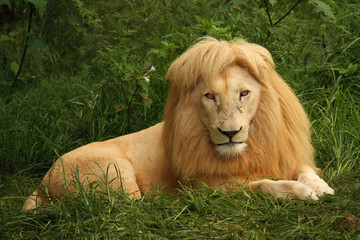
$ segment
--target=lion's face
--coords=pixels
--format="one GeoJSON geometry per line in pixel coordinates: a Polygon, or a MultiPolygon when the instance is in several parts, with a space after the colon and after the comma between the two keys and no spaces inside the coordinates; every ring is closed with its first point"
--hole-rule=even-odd
{"type": "Polygon", "coordinates": [[[196,86],[192,96],[199,114],[200,119],[207,129],[209,133],[211,141],[214,145],[216,152],[223,157],[232,157],[241,154],[246,148],[250,125],[252,119],[255,115],[259,102],[261,86],[245,69],[235,65],[230,67],[222,74],[208,83],[202,82],[196,86]]]}

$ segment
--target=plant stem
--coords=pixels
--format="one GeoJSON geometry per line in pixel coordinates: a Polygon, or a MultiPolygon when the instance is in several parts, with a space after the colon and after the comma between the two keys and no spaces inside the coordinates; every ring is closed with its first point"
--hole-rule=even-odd
{"type": "Polygon", "coordinates": [[[127,116],[127,131],[129,134],[130,130],[130,117],[129,102],[126,95],[127,95],[125,89],[124,85],[124,81],[121,81],[121,87],[123,95],[124,100],[126,104],[127,116]]]}
{"type": "MultiPolygon", "coordinates": [[[[303,1],[304,0],[298,0],[283,16],[274,23],[273,22],[270,13],[269,9],[268,0],[263,0],[265,5],[265,11],[268,17],[269,21],[271,27],[275,26],[281,22],[284,18],[288,16],[297,5],[303,1]]],[[[271,32],[269,30],[267,34],[266,41],[270,36],[271,32]]]]}
{"type": "Polygon", "coordinates": [[[121,87],[124,99],[124,100],[126,104],[127,105],[128,105],[128,101],[126,95],[127,95],[124,87],[124,81],[121,81],[121,87]]]}
{"type": "Polygon", "coordinates": [[[271,26],[273,26],[272,18],[271,18],[269,10],[268,1],[269,0],[263,0],[265,5],[265,11],[267,15],[271,26]]]}
{"type": "Polygon", "coordinates": [[[287,13],[282,16],[279,20],[275,22],[273,26],[275,26],[280,22],[287,16],[291,13],[291,12],[297,5],[303,1],[304,0],[299,0],[292,6],[294,7],[291,7],[287,13]]]}
{"type": "Polygon", "coordinates": [[[28,2],[30,10],[29,17],[27,32],[27,36],[26,36],[24,48],[22,56],[20,63],[19,68],[15,77],[12,84],[12,88],[14,88],[15,87],[18,80],[18,78],[22,69],[26,54],[28,48],[28,44],[30,36],[31,26],[32,21],[32,17],[34,9],[33,4],[29,2],[29,4],[28,2]]]}
{"type": "Polygon", "coordinates": [[[132,95],[130,100],[127,104],[127,118],[128,122],[127,126],[128,134],[130,131],[130,116],[131,118],[130,113],[131,115],[130,109],[132,102],[138,90],[138,79],[136,79],[136,86],[135,90],[132,95]]]}

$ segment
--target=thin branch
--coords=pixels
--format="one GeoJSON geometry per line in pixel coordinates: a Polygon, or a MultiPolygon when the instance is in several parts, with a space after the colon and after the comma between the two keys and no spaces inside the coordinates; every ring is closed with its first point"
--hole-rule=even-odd
{"type": "Polygon", "coordinates": [[[130,131],[130,124],[131,112],[130,110],[133,99],[134,99],[139,87],[138,83],[138,79],[136,79],[136,86],[135,90],[132,94],[130,100],[127,99],[126,94],[127,96],[124,84],[124,81],[121,81],[121,87],[125,103],[126,103],[127,121],[127,128],[128,134],[130,131]]]}
{"type": "Polygon", "coordinates": [[[124,87],[124,81],[121,80],[121,87],[124,99],[124,100],[126,104],[127,105],[128,105],[128,101],[126,95],[127,95],[124,87]]]}
{"type": "Polygon", "coordinates": [[[130,100],[128,104],[128,107],[130,107],[130,105],[131,105],[134,98],[136,94],[139,87],[138,82],[138,80],[136,80],[136,86],[135,91],[134,91],[130,100]]]}
{"type": "Polygon", "coordinates": [[[28,44],[30,36],[31,28],[32,19],[34,8],[34,6],[29,2],[30,13],[29,14],[29,18],[27,32],[27,36],[26,36],[24,48],[22,56],[20,63],[19,68],[15,77],[12,84],[12,88],[14,88],[15,87],[22,69],[26,54],[28,48],[28,44]]]}
{"type": "MultiPolygon", "coordinates": [[[[271,27],[275,26],[281,22],[284,18],[288,16],[297,5],[303,1],[304,0],[298,0],[281,18],[274,23],[273,22],[270,14],[268,0],[263,0],[265,5],[265,11],[268,17],[270,24],[271,27]]],[[[266,39],[267,41],[269,38],[271,33],[268,29],[268,31],[266,39]]]]}
{"type": "Polygon", "coordinates": [[[129,134],[130,130],[130,115],[129,102],[126,95],[127,95],[125,89],[124,85],[124,81],[121,81],[121,87],[123,95],[124,100],[126,104],[127,118],[127,131],[129,134]]]}
{"type": "Polygon", "coordinates": [[[133,100],[137,92],[139,87],[138,82],[138,80],[136,80],[136,86],[135,90],[132,95],[130,100],[127,105],[127,122],[128,120],[127,128],[128,134],[130,131],[130,121],[131,115],[130,115],[131,113],[130,108],[133,100]]]}
{"type": "Polygon", "coordinates": [[[298,0],[294,5],[294,6],[290,8],[290,10],[277,21],[275,23],[273,26],[275,26],[280,22],[287,16],[291,13],[291,12],[297,5],[303,1],[304,0],[298,0]]]}
{"type": "Polygon", "coordinates": [[[269,0],[263,0],[265,5],[265,11],[267,15],[271,26],[273,26],[272,18],[271,18],[269,10],[268,1],[269,0]]]}

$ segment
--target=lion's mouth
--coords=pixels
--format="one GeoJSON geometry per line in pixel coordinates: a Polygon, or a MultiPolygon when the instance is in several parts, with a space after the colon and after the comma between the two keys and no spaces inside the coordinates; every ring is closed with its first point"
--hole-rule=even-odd
{"type": "Polygon", "coordinates": [[[239,155],[245,151],[247,147],[247,146],[246,142],[234,142],[230,141],[230,142],[220,144],[216,144],[215,150],[222,156],[229,157],[234,157],[239,155]]]}
{"type": "Polygon", "coordinates": [[[239,144],[243,144],[243,142],[234,142],[230,141],[232,142],[221,143],[223,144],[217,144],[217,146],[234,146],[239,144]]]}

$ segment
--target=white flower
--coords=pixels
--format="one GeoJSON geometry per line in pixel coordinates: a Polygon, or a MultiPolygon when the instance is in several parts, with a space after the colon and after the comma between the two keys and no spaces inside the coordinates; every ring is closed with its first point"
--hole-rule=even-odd
{"type": "Polygon", "coordinates": [[[156,68],[153,66],[151,66],[150,70],[145,74],[147,74],[151,72],[156,71],[156,68]]]}
{"type": "Polygon", "coordinates": [[[145,76],[143,77],[147,83],[150,83],[150,80],[148,76],[145,76]]]}

